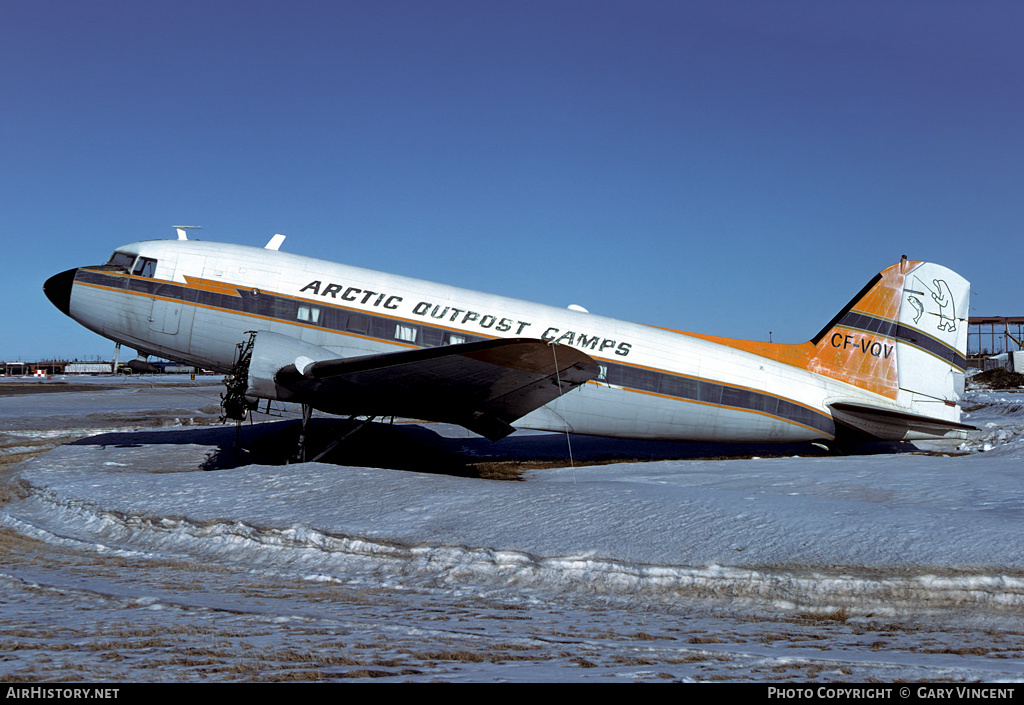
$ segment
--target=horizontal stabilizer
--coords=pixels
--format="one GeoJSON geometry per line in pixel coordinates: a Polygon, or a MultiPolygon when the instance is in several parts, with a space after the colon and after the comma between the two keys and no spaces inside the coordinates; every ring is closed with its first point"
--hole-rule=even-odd
{"type": "Polygon", "coordinates": [[[973,426],[943,419],[911,414],[881,407],[850,403],[834,403],[829,405],[834,419],[838,422],[859,431],[884,440],[919,440],[939,438],[965,438],[967,431],[978,430],[973,426]]]}

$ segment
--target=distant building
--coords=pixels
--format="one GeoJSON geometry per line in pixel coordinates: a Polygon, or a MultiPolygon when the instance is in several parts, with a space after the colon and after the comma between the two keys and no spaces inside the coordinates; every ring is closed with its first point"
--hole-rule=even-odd
{"type": "Polygon", "coordinates": [[[64,365],[64,374],[110,374],[112,370],[112,364],[109,362],[69,362],[64,365]]]}
{"type": "Polygon", "coordinates": [[[968,363],[970,367],[982,370],[1004,367],[1017,372],[1024,370],[1024,316],[1008,317],[986,316],[968,318],[968,363]]]}
{"type": "Polygon", "coordinates": [[[1007,352],[1020,351],[1024,348],[1021,344],[1024,340],[1024,316],[1006,317],[987,316],[983,317],[969,317],[968,322],[968,356],[989,356],[1007,352]]]}
{"type": "Polygon", "coordinates": [[[50,360],[37,362],[19,361],[8,361],[0,362],[0,369],[2,369],[2,375],[7,377],[36,376],[42,375],[44,376],[64,374],[65,367],[68,363],[64,361],[55,361],[50,360]]]}
{"type": "MultiPolygon", "coordinates": [[[[47,360],[34,362],[26,361],[0,361],[0,376],[18,377],[65,375],[90,375],[111,374],[113,369],[112,361],[94,360],[89,361],[47,360]]],[[[149,362],[140,360],[133,360],[118,365],[118,373],[128,374],[137,373],[195,374],[199,372],[194,367],[166,361],[149,362]]]]}

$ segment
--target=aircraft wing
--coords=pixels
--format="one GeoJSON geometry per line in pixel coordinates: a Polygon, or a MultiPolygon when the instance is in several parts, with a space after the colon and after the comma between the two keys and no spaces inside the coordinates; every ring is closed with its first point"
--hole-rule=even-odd
{"type": "MultiPolygon", "coordinates": [[[[509,424],[600,374],[597,363],[580,350],[535,339],[518,338],[485,341],[348,358],[316,359],[306,353],[290,357],[295,361],[276,368],[273,378],[275,385],[288,391],[297,400],[329,413],[386,416],[401,416],[459,424],[494,441],[504,437],[515,429],[509,424]]],[[[267,369],[266,360],[260,361],[260,332],[253,349],[253,367],[267,369]]]]}

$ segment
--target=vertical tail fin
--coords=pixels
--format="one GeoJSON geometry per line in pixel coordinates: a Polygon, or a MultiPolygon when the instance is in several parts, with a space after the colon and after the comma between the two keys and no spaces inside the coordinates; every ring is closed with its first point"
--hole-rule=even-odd
{"type": "Polygon", "coordinates": [[[908,416],[959,426],[960,411],[955,402],[962,396],[966,354],[969,283],[953,271],[932,263],[906,261],[880,272],[811,342],[816,349],[807,367],[818,373],[847,382],[885,397],[908,416]]]}

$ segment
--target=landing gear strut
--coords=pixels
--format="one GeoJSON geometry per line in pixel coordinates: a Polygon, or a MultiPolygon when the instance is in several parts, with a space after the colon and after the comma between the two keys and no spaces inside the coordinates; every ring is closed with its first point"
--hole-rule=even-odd
{"type": "Polygon", "coordinates": [[[306,462],[307,448],[307,439],[308,427],[313,411],[312,406],[305,403],[301,405],[301,426],[297,449],[294,458],[296,462],[306,462]]]}
{"type": "MultiPolygon", "coordinates": [[[[307,462],[308,439],[309,433],[309,424],[312,414],[312,406],[308,404],[302,404],[302,415],[301,426],[297,449],[294,458],[294,462],[307,462]]],[[[327,447],[308,462],[316,462],[320,460],[337,447],[342,442],[363,428],[377,417],[369,416],[355,427],[343,429],[341,435],[331,442],[327,447]]],[[[356,415],[348,417],[349,422],[355,421],[356,415]]]]}
{"type": "Polygon", "coordinates": [[[247,419],[249,412],[257,406],[246,398],[246,393],[248,386],[248,373],[256,333],[252,332],[247,341],[238,344],[238,358],[224,379],[226,390],[221,396],[221,405],[224,411],[224,415],[221,420],[230,419],[237,421],[242,421],[247,419]]]}

